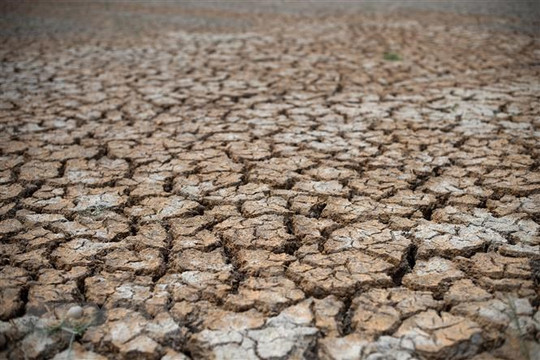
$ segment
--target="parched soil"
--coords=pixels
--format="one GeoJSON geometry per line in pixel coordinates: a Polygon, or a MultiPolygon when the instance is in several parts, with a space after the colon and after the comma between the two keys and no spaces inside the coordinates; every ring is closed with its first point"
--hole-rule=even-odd
{"type": "Polygon", "coordinates": [[[59,4],[3,5],[0,61],[0,358],[15,359],[351,359],[537,359],[540,352],[540,159],[540,43],[537,35],[514,31],[511,19],[413,11],[403,12],[255,11],[256,6],[215,7],[72,2],[59,4]]]}

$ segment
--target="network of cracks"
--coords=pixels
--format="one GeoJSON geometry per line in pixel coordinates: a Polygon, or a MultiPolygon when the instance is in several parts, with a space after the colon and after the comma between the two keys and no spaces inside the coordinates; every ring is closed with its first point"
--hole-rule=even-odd
{"type": "Polygon", "coordinates": [[[0,355],[12,359],[150,359],[225,358],[248,359],[314,358],[329,359],[514,359],[540,353],[540,321],[538,286],[540,278],[540,176],[538,165],[540,106],[540,48],[536,39],[521,34],[403,21],[339,21],[328,19],[294,21],[280,28],[259,26],[252,31],[227,33],[178,31],[111,44],[104,38],[66,45],[48,38],[28,45],[24,52],[1,49],[0,86],[0,320],[0,355]],[[392,62],[382,54],[391,50],[400,54],[392,62]],[[83,313],[67,314],[78,305],[83,313]]]}

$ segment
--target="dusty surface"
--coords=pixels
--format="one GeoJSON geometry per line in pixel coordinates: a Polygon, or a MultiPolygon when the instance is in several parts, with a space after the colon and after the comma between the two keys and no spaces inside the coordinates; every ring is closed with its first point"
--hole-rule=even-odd
{"type": "Polygon", "coordinates": [[[7,6],[3,9],[0,81],[0,358],[21,359],[315,359],[532,359],[540,353],[539,283],[540,279],[540,132],[540,44],[534,35],[512,32],[512,19],[458,16],[448,13],[302,14],[204,7],[72,5],[7,6]]]}

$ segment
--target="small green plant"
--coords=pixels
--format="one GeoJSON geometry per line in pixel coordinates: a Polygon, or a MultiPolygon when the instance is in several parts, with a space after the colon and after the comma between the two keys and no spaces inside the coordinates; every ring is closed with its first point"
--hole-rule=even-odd
{"type": "Polygon", "coordinates": [[[51,335],[60,332],[68,333],[70,337],[68,348],[68,358],[70,358],[74,340],[78,337],[82,336],[89,327],[97,324],[98,318],[95,313],[86,315],[83,308],[79,306],[72,306],[65,315],[53,322],[43,329],[47,333],[51,335]]]}
{"type": "Polygon", "coordinates": [[[402,59],[400,55],[394,52],[385,52],[383,56],[384,60],[389,61],[401,61],[402,59]]]}

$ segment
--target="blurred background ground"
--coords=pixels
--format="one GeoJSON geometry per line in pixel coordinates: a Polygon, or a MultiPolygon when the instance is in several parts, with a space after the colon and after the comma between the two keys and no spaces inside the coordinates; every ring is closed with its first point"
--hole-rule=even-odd
{"type": "Polygon", "coordinates": [[[296,1],[275,0],[263,1],[192,1],[188,0],[166,1],[60,1],[3,1],[0,5],[0,38],[53,36],[63,38],[100,33],[112,37],[138,36],[142,33],[181,29],[186,30],[243,31],[250,27],[276,19],[278,23],[288,18],[307,16],[314,18],[318,16],[389,15],[412,18],[423,22],[444,15],[444,21],[461,22],[470,26],[486,27],[537,34],[540,28],[540,2],[527,0],[475,0],[471,1],[455,0],[450,1],[388,0],[379,1],[369,0],[329,1],[312,0],[296,1]]]}

